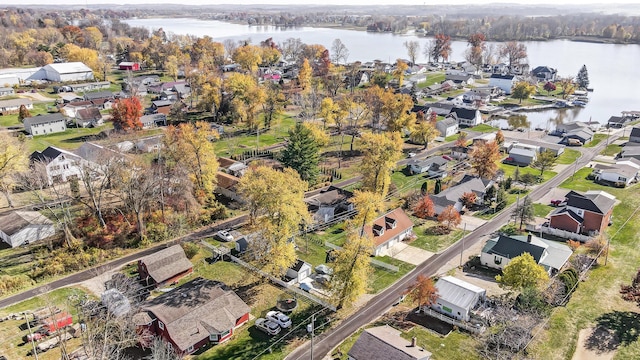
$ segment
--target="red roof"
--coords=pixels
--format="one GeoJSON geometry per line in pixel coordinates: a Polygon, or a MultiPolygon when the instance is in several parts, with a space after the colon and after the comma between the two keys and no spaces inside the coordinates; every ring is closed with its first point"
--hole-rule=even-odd
{"type": "Polygon", "coordinates": [[[375,247],[378,247],[394,238],[400,234],[413,227],[413,224],[411,220],[401,208],[398,208],[376,219],[371,226],[365,226],[365,233],[374,240],[375,247]],[[373,227],[384,229],[383,233],[379,235],[378,233],[373,231],[373,227]],[[390,224],[388,220],[395,221],[395,228],[390,224]]]}

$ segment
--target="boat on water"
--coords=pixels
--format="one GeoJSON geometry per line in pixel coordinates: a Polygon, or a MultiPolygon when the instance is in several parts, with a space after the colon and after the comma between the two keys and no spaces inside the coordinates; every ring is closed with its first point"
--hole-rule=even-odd
{"type": "Polygon", "coordinates": [[[586,106],[586,102],[578,100],[576,100],[571,103],[575,106],[583,107],[586,106]]]}

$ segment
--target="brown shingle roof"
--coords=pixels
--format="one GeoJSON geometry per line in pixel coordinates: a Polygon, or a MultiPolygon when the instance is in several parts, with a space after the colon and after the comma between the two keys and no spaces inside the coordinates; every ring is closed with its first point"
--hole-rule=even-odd
{"type": "Polygon", "coordinates": [[[222,289],[224,285],[218,282],[201,278],[197,278],[171,291],[151,300],[148,305],[143,307],[164,323],[166,331],[182,352],[191,346],[208,337],[212,334],[218,334],[233,329],[240,318],[250,312],[250,308],[233,291],[222,289]]]}
{"type": "Polygon", "coordinates": [[[413,224],[411,220],[401,208],[398,208],[376,219],[371,226],[365,226],[365,233],[374,240],[374,245],[377,247],[387,242],[408,229],[413,227],[413,224]],[[386,218],[394,219],[396,222],[395,228],[391,228],[384,223],[386,218]],[[384,228],[384,233],[381,235],[374,234],[373,230],[373,226],[381,227],[384,228]]]}
{"type": "Polygon", "coordinates": [[[180,245],[175,245],[142,258],[140,261],[145,264],[148,274],[156,283],[160,283],[192,268],[193,266],[191,262],[187,259],[183,249],[180,245]]]}
{"type": "Polygon", "coordinates": [[[235,160],[223,157],[218,157],[218,161],[220,169],[221,168],[227,168],[236,162],[235,160]]]}
{"type": "Polygon", "coordinates": [[[235,187],[238,183],[239,182],[239,178],[235,176],[225,173],[219,171],[216,175],[217,179],[217,185],[221,188],[227,189],[231,189],[235,187]]]}

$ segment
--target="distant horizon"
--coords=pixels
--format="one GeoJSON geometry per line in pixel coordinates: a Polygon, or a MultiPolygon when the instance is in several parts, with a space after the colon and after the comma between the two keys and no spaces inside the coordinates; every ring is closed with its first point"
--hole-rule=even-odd
{"type": "Polygon", "coordinates": [[[27,5],[48,6],[56,6],[65,5],[72,6],[105,5],[129,5],[127,6],[169,4],[194,6],[239,5],[283,5],[310,6],[323,5],[366,6],[401,5],[410,6],[459,5],[479,6],[480,5],[503,4],[538,6],[579,5],[599,5],[606,6],[628,4],[640,5],[637,0],[617,0],[609,4],[591,0],[584,1],[576,0],[541,0],[545,3],[531,4],[530,0],[428,0],[401,0],[397,1],[389,0],[313,0],[294,3],[290,0],[225,0],[213,3],[209,1],[197,0],[103,0],[58,0],[54,1],[40,0],[26,0],[22,1],[8,0],[5,6],[27,5]]]}

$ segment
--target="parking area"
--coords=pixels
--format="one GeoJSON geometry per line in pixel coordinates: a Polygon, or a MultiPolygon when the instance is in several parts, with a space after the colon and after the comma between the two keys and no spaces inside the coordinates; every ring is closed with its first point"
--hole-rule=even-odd
{"type": "Polygon", "coordinates": [[[428,259],[435,254],[434,253],[401,242],[397,244],[388,250],[390,256],[394,258],[417,266],[428,259]]]}
{"type": "Polygon", "coordinates": [[[550,205],[552,200],[564,200],[566,195],[570,190],[569,189],[557,188],[553,188],[537,201],[535,202],[546,205],[550,205]]]}

